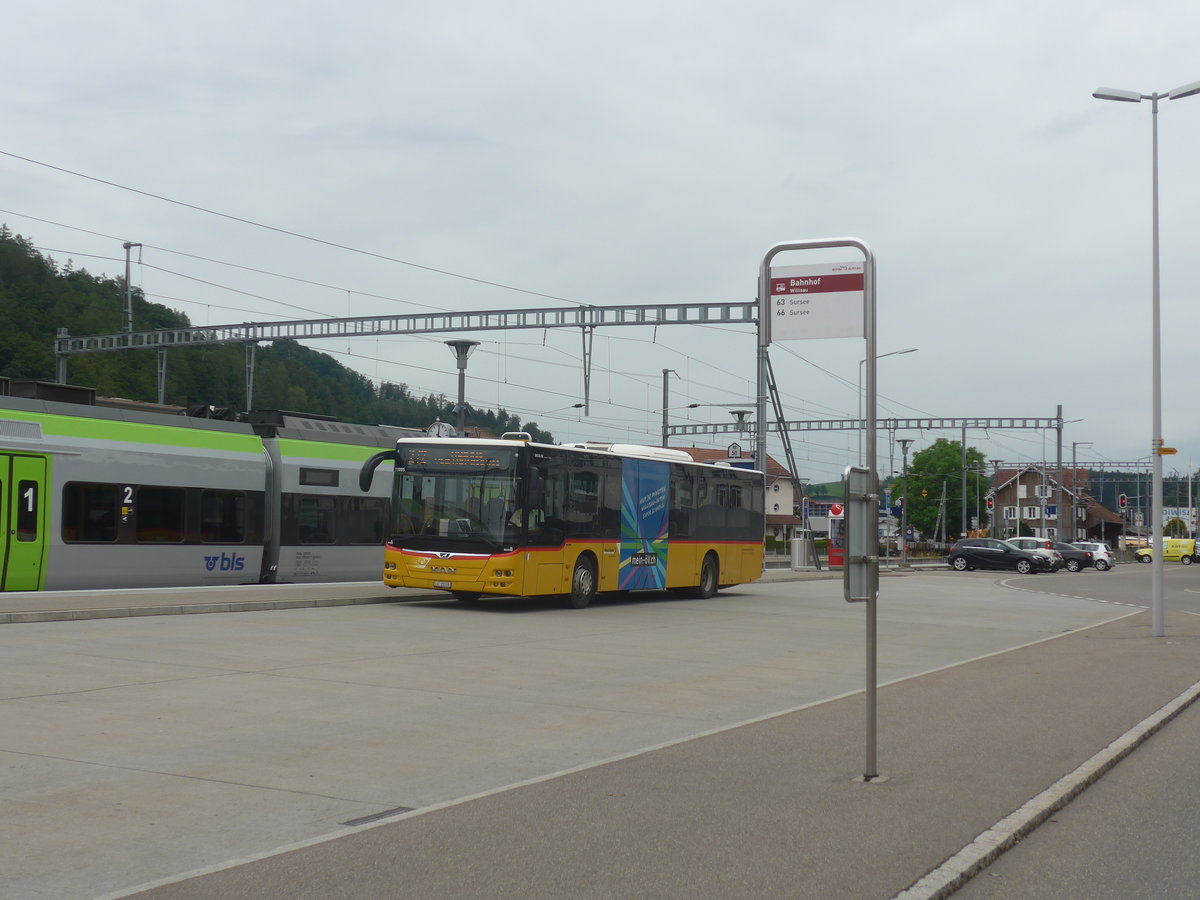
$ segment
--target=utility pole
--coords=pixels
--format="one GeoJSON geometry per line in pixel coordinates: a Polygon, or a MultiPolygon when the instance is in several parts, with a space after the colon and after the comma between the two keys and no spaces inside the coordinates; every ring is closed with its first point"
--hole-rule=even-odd
{"type": "Polygon", "coordinates": [[[669,374],[673,373],[679,375],[675,370],[664,368],[662,371],[662,423],[661,446],[664,448],[668,447],[668,420],[669,374]]]}
{"type": "Polygon", "coordinates": [[[908,527],[907,523],[908,501],[908,450],[914,439],[901,439],[897,441],[901,446],[902,450],[903,466],[902,472],[903,476],[901,527],[901,554],[900,563],[901,567],[908,567],[908,527]]]}
{"type": "Polygon", "coordinates": [[[940,540],[941,544],[945,546],[946,540],[946,528],[947,498],[947,480],[943,479],[941,496],[939,502],[939,511],[938,515],[940,540]]]}
{"type": "Polygon", "coordinates": [[[966,428],[965,423],[961,429],[961,500],[960,537],[965,537],[967,533],[967,525],[968,521],[967,512],[967,457],[966,428]]]}
{"type": "Polygon", "coordinates": [[[141,248],[143,244],[129,242],[125,242],[123,246],[126,252],[125,269],[125,298],[124,321],[124,331],[129,332],[133,332],[130,258],[130,252],[131,248],[136,247],[141,248]]]}
{"type": "Polygon", "coordinates": [[[994,499],[993,509],[989,524],[992,536],[997,539],[1003,539],[1002,512],[1003,508],[998,494],[999,480],[998,474],[1001,460],[992,459],[993,473],[991,486],[994,499]]]}

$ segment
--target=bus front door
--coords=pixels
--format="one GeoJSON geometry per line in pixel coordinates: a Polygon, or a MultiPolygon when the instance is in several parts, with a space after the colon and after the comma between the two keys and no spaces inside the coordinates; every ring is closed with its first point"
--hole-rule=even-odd
{"type": "Polygon", "coordinates": [[[3,567],[0,591],[31,591],[40,589],[45,552],[44,503],[46,475],[46,460],[42,457],[0,454],[0,494],[4,499],[0,515],[0,527],[3,538],[3,567]]]}

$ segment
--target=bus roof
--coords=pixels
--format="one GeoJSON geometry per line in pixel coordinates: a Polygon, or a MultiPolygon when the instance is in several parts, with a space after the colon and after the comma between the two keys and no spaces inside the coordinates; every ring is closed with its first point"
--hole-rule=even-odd
{"type": "Polygon", "coordinates": [[[434,444],[501,447],[526,446],[539,449],[608,454],[624,458],[636,458],[711,467],[735,468],[740,471],[762,473],[755,469],[732,466],[725,460],[710,462],[696,460],[684,450],[644,445],[601,442],[577,442],[562,444],[546,444],[522,440],[490,438],[445,438],[428,437],[424,438],[403,438],[397,441],[397,445],[419,444],[434,444]]]}

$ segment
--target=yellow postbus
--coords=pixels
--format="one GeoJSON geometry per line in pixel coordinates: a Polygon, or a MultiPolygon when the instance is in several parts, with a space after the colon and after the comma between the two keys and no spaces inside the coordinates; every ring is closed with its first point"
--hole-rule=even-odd
{"type": "Polygon", "coordinates": [[[377,467],[386,460],[394,463],[390,529],[385,549],[383,581],[387,586],[442,590],[464,601],[485,596],[564,596],[571,608],[586,608],[599,593],[641,590],[672,590],[709,598],[721,587],[753,581],[762,574],[764,538],[764,475],[757,471],[696,462],[684,451],[619,444],[547,445],[532,442],[524,432],[498,439],[400,439],[395,450],[376,454],[363,465],[359,485],[368,490],[377,467]]]}

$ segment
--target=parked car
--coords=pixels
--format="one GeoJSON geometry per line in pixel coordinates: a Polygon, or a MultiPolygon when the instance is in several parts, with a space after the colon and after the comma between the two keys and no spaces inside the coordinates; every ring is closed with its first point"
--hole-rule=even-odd
{"type": "MultiPolygon", "coordinates": [[[[1178,561],[1184,565],[1189,565],[1200,560],[1200,556],[1197,555],[1197,541],[1190,539],[1168,539],[1164,542],[1163,561],[1178,561]]],[[[1154,543],[1149,547],[1145,547],[1136,551],[1135,556],[1138,562],[1150,563],[1153,558],[1154,543]]]]}
{"type": "Polygon", "coordinates": [[[1100,571],[1110,570],[1116,563],[1115,555],[1109,545],[1105,542],[1079,541],[1073,543],[1074,546],[1092,553],[1094,567],[1100,571]]]}
{"type": "Polygon", "coordinates": [[[1022,574],[1038,573],[1051,571],[1048,558],[1013,546],[1005,541],[988,538],[971,538],[959,540],[950,547],[945,557],[948,565],[957,571],[967,571],[978,569],[1012,570],[1022,574]]]}
{"type": "Polygon", "coordinates": [[[1052,546],[1053,542],[1045,538],[1025,537],[1014,537],[1005,539],[1010,545],[1044,557],[1048,560],[1050,571],[1056,571],[1064,566],[1064,561],[1061,554],[1052,546]]]}
{"type": "Polygon", "coordinates": [[[1065,542],[1051,541],[1052,548],[1059,552],[1064,561],[1064,567],[1070,572],[1078,572],[1085,568],[1092,568],[1094,559],[1092,551],[1065,542]]]}

